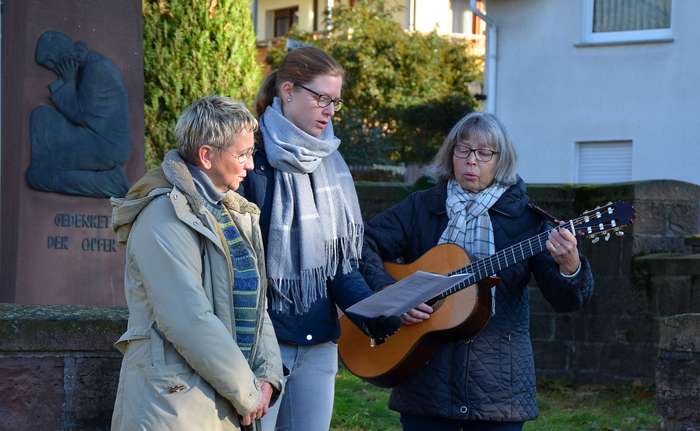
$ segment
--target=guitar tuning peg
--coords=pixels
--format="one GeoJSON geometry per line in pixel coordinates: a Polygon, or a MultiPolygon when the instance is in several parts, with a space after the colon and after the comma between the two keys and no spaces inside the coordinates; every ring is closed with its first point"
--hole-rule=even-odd
{"type": "Polygon", "coordinates": [[[619,237],[620,237],[624,236],[624,232],[619,230],[615,232],[615,235],[619,237]]]}
{"type": "Polygon", "coordinates": [[[604,238],[605,241],[608,241],[609,240],[611,235],[610,235],[609,231],[608,234],[607,232],[604,238]]]}
{"type": "Polygon", "coordinates": [[[608,206],[613,205],[613,203],[614,202],[610,201],[605,205],[608,206]]]}
{"type": "Polygon", "coordinates": [[[594,237],[593,237],[591,241],[594,244],[598,243],[600,241],[600,237],[596,237],[598,236],[594,237]]]}

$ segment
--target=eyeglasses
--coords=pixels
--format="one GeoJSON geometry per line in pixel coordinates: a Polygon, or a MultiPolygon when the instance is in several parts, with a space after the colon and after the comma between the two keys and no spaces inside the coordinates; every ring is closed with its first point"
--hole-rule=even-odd
{"type": "Polygon", "coordinates": [[[473,152],[476,160],[482,162],[489,162],[493,158],[494,154],[499,154],[499,152],[487,149],[481,148],[474,149],[466,146],[456,145],[454,149],[454,156],[459,159],[468,159],[473,152]]]}
{"type": "Polygon", "coordinates": [[[247,160],[253,157],[257,153],[258,149],[255,147],[251,147],[250,149],[241,154],[237,155],[229,152],[230,151],[222,150],[232,156],[241,164],[245,164],[247,160]]]}
{"type": "Polygon", "coordinates": [[[319,93],[305,86],[300,84],[295,84],[316,96],[317,102],[318,107],[324,108],[328,106],[333,102],[334,111],[338,111],[342,109],[343,103],[342,99],[338,98],[339,99],[334,99],[327,95],[319,93]]]}

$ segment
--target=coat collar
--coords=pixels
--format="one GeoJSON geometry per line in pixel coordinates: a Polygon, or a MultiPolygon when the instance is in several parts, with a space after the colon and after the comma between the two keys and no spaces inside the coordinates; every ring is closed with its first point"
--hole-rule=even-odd
{"type": "MultiPolygon", "coordinates": [[[[518,176],[515,184],[508,188],[498,201],[493,205],[492,210],[507,217],[516,218],[522,215],[528,207],[529,200],[527,194],[527,188],[522,178],[518,176]]],[[[428,193],[426,201],[426,206],[429,211],[437,215],[441,215],[446,214],[447,181],[442,181],[432,188],[432,192],[428,193]]]]}
{"type": "Polygon", "coordinates": [[[441,181],[433,187],[432,192],[427,194],[426,205],[427,209],[432,213],[437,215],[441,215],[446,213],[447,185],[447,181],[441,181]]]}
{"type": "MultiPolygon", "coordinates": [[[[204,199],[196,189],[192,176],[185,162],[176,150],[171,150],[165,156],[161,165],[164,175],[171,184],[182,192],[195,213],[202,213],[204,206],[204,199]]],[[[259,214],[259,209],[253,204],[249,202],[243,197],[232,191],[227,191],[224,196],[222,202],[229,209],[241,213],[250,213],[259,214]]]]}

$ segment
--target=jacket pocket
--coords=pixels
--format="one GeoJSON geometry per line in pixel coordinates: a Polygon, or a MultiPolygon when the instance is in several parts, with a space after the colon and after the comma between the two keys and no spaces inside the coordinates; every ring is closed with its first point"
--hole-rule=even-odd
{"type": "Polygon", "coordinates": [[[152,424],[154,429],[183,430],[201,429],[219,430],[222,423],[218,420],[228,416],[234,416],[232,410],[217,412],[216,394],[213,388],[197,374],[173,348],[168,341],[163,339],[157,331],[153,330],[149,341],[151,365],[142,368],[144,383],[144,395],[147,414],[144,422],[152,424]]]}
{"type": "MultiPolygon", "coordinates": [[[[156,430],[183,431],[200,429],[213,431],[222,429],[222,425],[228,415],[216,410],[214,390],[192,370],[179,365],[164,367],[133,367],[124,377],[124,381],[129,387],[120,401],[120,417],[118,430],[156,430]]],[[[230,420],[237,420],[234,416],[230,420]]]]}
{"type": "Polygon", "coordinates": [[[176,353],[168,341],[163,339],[155,329],[149,329],[149,336],[129,337],[122,368],[113,424],[113,430],[126,431],[138,430],[169,431],[209,430],[213,431],[238,429],[238,418],[230,403],[217,396],[213,388],[192,369],[180,355],[176,353]]]}
{"type": "Polygon", "coordinates": [[[481,336],[476,337],[471,346],[469,365],[469,399],[478,401],[479,403],[496,404],[509,401],[512,393],[512,353],[511,344],[508,334],[491,334],[487,337],[481,336]]]}

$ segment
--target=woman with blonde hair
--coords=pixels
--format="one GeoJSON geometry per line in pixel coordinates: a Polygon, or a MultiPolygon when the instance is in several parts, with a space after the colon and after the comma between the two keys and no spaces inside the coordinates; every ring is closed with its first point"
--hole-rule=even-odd
{"type": "Polygon", "coordinates": [[[113,227],[120,242],[126,242],[125,293],[129,312],[128,327],[115,346],[124,354],[111,426],[112,431],[182,431],[197,430],[218,431],[259,430],[258,422],[282,391],[283,374],[279,348],[265,304],[266,280],[258,209],[235,192],[247,172],[253,169],[254,134],[258,126],[255,118],[241,103],[222,96],[211,95],[197,100],[180,115],[175,128],[175,136],[178,148],[167,153],[160,167],[149,171],[131,189],[124,199],[113,199],[113,227]]]}

